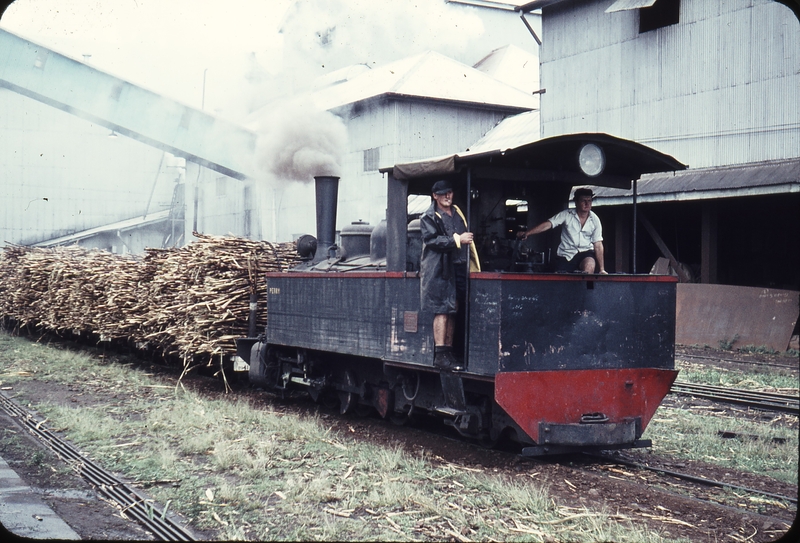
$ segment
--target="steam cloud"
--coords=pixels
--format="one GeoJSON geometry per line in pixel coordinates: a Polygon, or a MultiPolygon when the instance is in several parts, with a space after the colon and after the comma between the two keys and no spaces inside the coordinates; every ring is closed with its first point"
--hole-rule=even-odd
{"type": "Polygon", "coordinates": [[[283,37],[283,53],[277,56],[283,65],[277,70],[273,63],[269,70],[257,68],[269,57],[274,64],[277,55],[254,55],[249,58],[249,88],[239,95],[241,104],[258,111],[252,124],[259,136],[256,152],[256,167],[266,181],[311,181],[314,175],[338,175],[347,142],[346,128],[341,119],[329,113],[316,110],[309,102],[288,101],[285,97],[311,90],[314,80],[331,71],[355,64],[378,65],[431,49],[453,56],[463,55],[484,31],[483,23],[473,9],[452,6],[441,0],[298,0],[288,10],[280,30],[283,37]]]}
{"type": "Polygon", "coordinates": [[[267,179],[309,182],[316,175],[340,175],[341,161],[347,147],[347,129],[340,118],[326,111],[319,111],[307,100],[296,100],[271,106],[262,116],[256,130],[259,135],[256,150],[256,167],[267,179]]]}
{"type": "Polygon", "coordinates": [[[484,24],[473,8],[452,5],[440,0],[298,0],[287,12],[281,31],[284,37],[285,58],[286,66],[291,66],[294,87],[310,83],[303,78],[314,78],[326,72],[354,64],[379,65],[431,49],[454,58],[468,56],[470,48],[476,39],[484,33],[484,24]]]}

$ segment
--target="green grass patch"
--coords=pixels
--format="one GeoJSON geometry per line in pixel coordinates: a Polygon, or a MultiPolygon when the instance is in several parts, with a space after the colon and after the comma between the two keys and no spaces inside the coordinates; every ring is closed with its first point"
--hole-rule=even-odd
{"type": "Polygon", "coordinates": [[[756,423],[745,419],[698,413],[688,409],[668,408],[662,406],[649,424],[644,437],[653,439],[653,451],[658,454],[696,460],[766,476],[796,485],[798,473],[798,431],[789,427],[756,423]],[[727,439],[720,436],[724,432],[736,433],[738,437],[727,439]]]}
{"type": "Polygon", "coordinates": [[[432,463],[425,456],[415,457],[399,449],[358,442],[331,430],[320,417],[287,415],[266,404],[255,406],[237,398],[209,399],[179,386],[166,386],[164,381],[137,369],[84,354],[34,343],[0,333],[0,382],[13,388],[33,379],[58,383],[83,399],[79,402],[41,402],[33,406],[47,417],[49,426],[60,431],[99,464],[145,486],[154,499],[187,517],[199,528],[216,530],[221,540],[352,540],[391,541],[412,540],[597,541],[664,542],[660,534],[602,510],[568,507],[553,500],[545,486],[530,478],[509,479],[498,475],[432,463]]]}
{"type": "Polygon", "coordinates": [[[797,375],[792,375],[788,372],[780,372],[770,368],[755,366],[751,370],[746,371],[730,368],[711,367],[706,365],[679,361],[675,363],[680,372],[678,377],[680,381],[699,384],[703,384],[753,390],[777,390],[789,394],[797,394],[800,381],[797,375]]]}

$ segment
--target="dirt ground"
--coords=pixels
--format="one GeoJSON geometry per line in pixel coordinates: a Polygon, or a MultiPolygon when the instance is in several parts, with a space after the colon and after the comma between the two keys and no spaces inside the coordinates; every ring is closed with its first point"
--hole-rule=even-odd
{"type": "MultiPolygon", "coordinates": [[[[795,520],[795,511],[767,505],[758,512],[746,512],[738,508],[713,503],[714,489],[688,490],[686,484],[648,472],[643,472],[584,456],[574,456],[543,460],[522,458],[513,450],[489,450],[466,443],[455,436],[444,437],[441,425],[431,432],[429,422],[412,426],[396,426],[375,416],[363,418],[320,412],[322,419],[333,428],[363,441],[403,447],[417,455],[424,454],[434,462],[448,463],[464,469],[476,469],[517,479],[522,477],[547,485],[555,499],[568,506],[597,508],[604,506],[609,513],[633,519],[637,524],[644,523],[668,536],[703,542],[742,541],[776,541],[795,520]]],[[[153,538],[134,522],[124,519],[117,507],[98,498],[93,489],[33,437],[0,411],[0,454],[83,539],[108,540],[147,540],[153,538]]],[[[660,459],[644,450],[625,452],[626,458],[644,461],[665,468],[789,496],[797,496],[797,486],[699,462],[660,459]]],[[[245,383],[234,384],[236,396],[247,396],[256,408],[268,402],[299,414],[316,413],[321,407],[303,398],[282,400],[248,388],[245,383]]],[[[52,402],[71,402],[76,400],[71,387],[33,380],[15,386],[15,391],[34,401],[47,398],[52,402]]],[[[205,377],[191,377],[183,381],[186,386],[216,397],[225,395],[221,382],[205,377]]],[[[104,397],[81,395],[80,402],[107,401],[104,397]]],[[[161,375],[165,381],[174,383],[176,375],[166,372],[161,375]]],[[[214,533],[197,533],[199,539],[214,539],[214,533]]],[[[682,401],[670,396],[668,401],[682,401]]]]}

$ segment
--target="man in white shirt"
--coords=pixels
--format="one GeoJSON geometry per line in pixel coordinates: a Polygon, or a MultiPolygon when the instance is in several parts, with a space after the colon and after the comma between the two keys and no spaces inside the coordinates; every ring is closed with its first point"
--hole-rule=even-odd
{"type": "Polygon", "coordinates": [[[546,221],[525,232],[520,232],[519,237],[524,240],[530,235],[539,234],[562,224],[561,239],[555,261],[555,271],[560,272],[569,272],[580,271],[586,273],[593,273],[606,274],[604,266],[604,250],[602,234],[602,225],[597,215],[591,211],[593,195],[591,189],[581,188],[574,192],[575,209],[567,209],[558,213],[546,221]]]}

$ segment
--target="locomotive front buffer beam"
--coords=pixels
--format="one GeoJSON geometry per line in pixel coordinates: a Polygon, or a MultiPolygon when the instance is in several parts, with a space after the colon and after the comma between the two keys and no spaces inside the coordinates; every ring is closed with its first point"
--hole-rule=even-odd
{"type": "Polygon", "coordinates": [[[535,446],[523,447],[522,456],[538,456],[602,450],[609,450],[627,448],[643,448],[652,446],[651,440],[636,439],[637,435],[641,435],[641,417],[635,417],[616,423],[609,423],[604,421],[575,423],[557,423],[539,422],[539,444],[535,446]]]}

